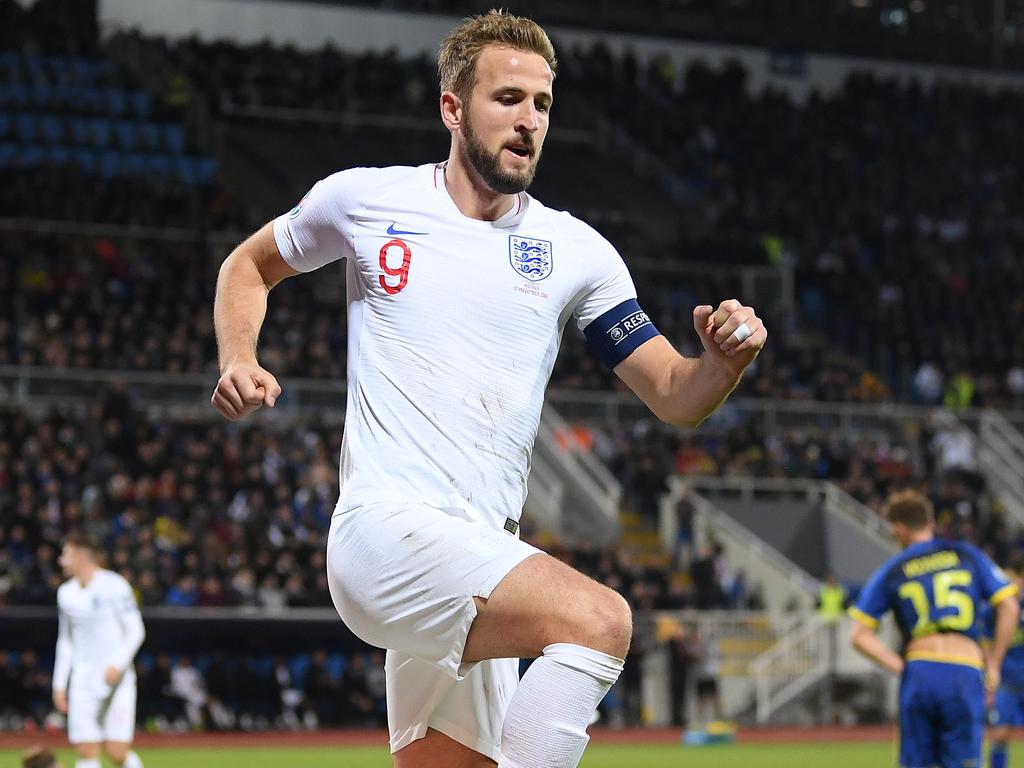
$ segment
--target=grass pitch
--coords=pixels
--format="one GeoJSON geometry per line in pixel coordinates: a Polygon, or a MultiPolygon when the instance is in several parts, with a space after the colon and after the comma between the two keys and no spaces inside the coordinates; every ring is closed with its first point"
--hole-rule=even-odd
{"type": "MultiPolygon", "coordinates": [[[[863,768],[895,765],[893,746],[884,743],[848,744],[811,743],[807,744],[762,744],[694,747],[675,745],[593,745],[588,750],[580,768],[763,768],[863,768]]],[[[146,768],[388,768],[392,764],[385,748],[338,747],[238,748],[181,748],[153,747],[138,750],[146,768]]],[[[0,764],[3,768],[20,766],[17,750],[2,750],[0,754],[0,764]]],[[[1012,768],[1024,768],[1024,743],[1010,751],[1012,768]]],[[[60,756],[65,768],[70,768],[75,764],[70,750],[60,750],[60,756]]]]}

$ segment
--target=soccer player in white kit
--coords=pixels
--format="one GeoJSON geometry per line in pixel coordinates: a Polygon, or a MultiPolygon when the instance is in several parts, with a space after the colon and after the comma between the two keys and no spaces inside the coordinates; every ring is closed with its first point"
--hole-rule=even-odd
{"type": "Polygon", "coordinates": [[[264,405],[272,407],[282,390],[273,375],[258,365],[255,349],[270,290],[283,279],[345,258],[349,332],[346,430],[340,463],[341,491],[328,538],[328,572],[335,605],[348,627],[368,643],[388,649],[385,662],[391,751],[398,768],[568,768],[578,764],[588,740],[586,728],[598,703],[620,674],[633,629],[630,610],[623,597],[518,539],[518,526],[544,393],[565,324],[572,318],[597,354],[662,420],[695,426],[722,403],[765,342],[767,332],[752,309],[733,300],[694,309],[694,325],[706,350],[700,359],[682,358],[655,328],[638,303],[630,276],[614,247],[588,226],[567,213],[551,210],[525,193],[539,161],[553,101],[554,51],[543,29],[528,19],[493,11],[460,24],[443,42],[438,59],[441,119],[452,138],[447,162],[416,167],[354,168],[318,182],[295,209],[263,227],[228,256],[219,274],[214,313],[222,372],[211,402],[227,419],[236,420],[264,405]],[[520,682],[516,657],[536,658],[520,682]]]}
{"type": "Polygon", "coordinates": [[[53,701],[59,711],[68,715],[69,741],[75,746],[77,754],[76,768],[101,768],[100,752],[103,742],[112,761],[125,768],[142,768],[142,762],[131,748],[135,727],[136,697],[136,678],[132,662],[145,636],[143,623],[132,588],[122,576],[98,566],[99,546],[84,534],[70,533],[64,542],[60,563],[68,579],[58,590],[59,628],[53,677],[53,701]]]}

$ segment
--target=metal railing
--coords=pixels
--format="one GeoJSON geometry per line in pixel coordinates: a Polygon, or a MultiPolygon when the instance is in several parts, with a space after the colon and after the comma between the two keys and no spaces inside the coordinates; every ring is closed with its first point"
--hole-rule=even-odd
{"type": "Polygon", "coordinates": [[[552,407],[548,406],[543,411],[533,452],[533,462],[546,467],[550,474],[557,477],[563,488],[560,532],[569,539],[577,538],[576,534],[586,531],[590,540],[596,543],[609,542],[618,535],[618,518],[622,493],[621,485],[600,461],[590,452],[581,449],[574,440],[571,428],[552,407]]]}
{"type": "Polygon", "coordinates": [[[559,477],[557,471],[535,451],[528,479],[528,493],[524,508],[530,520],[548,529],[560,534],[563,526],[563,506],[566,487],[559,477]]]}
{"type": "Polygon", "coordinates": [[[1024,524],[1024,436],[1000,413],[990,409],[981,412],[977,432],[977,450],[979,466],[1010,514],[1018,524],[1024,524]]]}
{"type": "MultiPolygon", "coordinates": [[[[698,492],[686,481],[676,481],[669,484],[673,487],[669,497],[677,501],[684,497],[693,505],[696,533],[700,534],[702,530],[712,531],[716,540],[726,548],[726,559],[735,566],[743,566],[752,582],[760,582],[764,588],[766,601],[777,603],[779,608],[793,597],[802,598],[803,605],[811,605],[820,590],[821,583],[798,565],[718,507],[713,500],[698,492]]],[[[668,500],[662,509],[674,509],[676,503],[668,500]]]]}
{"type": "MultiPolygon", "coordinates": [[[[768,432],[786,428],[818,430],[824,432],[842,432],[848,434],[887,433],[909,422],[924,423],[939,409],[928,406],[892,403],[869,403],[774,399],[766,398],[732,397],[708,421],[712,425],[723,420],[733,420],[738,416],[759,418],[768,432]]],[[[655,420],[648,408],[634,395],[626,392],[566,390],[555,387],[548,391],[547,398],[568,420],[596,420],[614,425],[641,419],[655,420]]],[[[954,412],[966,425],[977,428],[984,409],[963,409],[954,412]]],[[[1024,429],[1024,410],[1001,411],[1002,416],[1018,430],[1024,429]]]]}
{"type": "Polygon", "coordinates": [[[885,549],[895,551],[896,546],[891,535],[891,525],[873,510],[855,499],[833,482],[825,482],[821,484],[824,492],[824,503],[827,511],[838,513],[854,521],[878,543],[885,549]]]}
{"type": "Polygon", "coordinates": [[[830,627],[816,614],[807,614],[797,626],[773,647],[751,662],[749,668],[755,691],[755,717],[759,724],[767,723],[775,711],[821,681],[829,671],[829,657],[830,627]]]}

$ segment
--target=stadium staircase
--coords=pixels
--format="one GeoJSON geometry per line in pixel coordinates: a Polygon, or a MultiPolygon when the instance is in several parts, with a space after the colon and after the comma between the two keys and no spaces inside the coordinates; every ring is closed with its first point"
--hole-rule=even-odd
{"type": "Polygon", "coordinates": [[[1008,514],[1020,525],[1024,525],[1024,436],[1001,413],[987,408],[979,416],[976,433],[976,442],[978,465],[993,491],[1005,507],[1008,514]]]}
{"type": "Polygon", "coordinates": [[[561,538],[571,542],[585,542],[600,546],[616,541],[620,531],[619,515],[622,489],[615,477],[587,448],[574,439],[574,431],[551,406],[546,406],[543,413],[533,454],[525,512],[561,538]]]}
{"type": "Polygon", "coordinates": [[[886,534],[884,523],[872,512],[830,482],[757,478],[674,477],[661,509],[661,534],[667,548],[677,547],[680,503],[692,506],[694,537],[698,544],[714,541],[723,547],[723,556],[732,569],[745,571],[749,582],[761,583],[768,608],[774,610],[813,606],[823,578],[831,572],[842,582],[863,583],[872,571],[896,551],[896,546],[886,534]]]}

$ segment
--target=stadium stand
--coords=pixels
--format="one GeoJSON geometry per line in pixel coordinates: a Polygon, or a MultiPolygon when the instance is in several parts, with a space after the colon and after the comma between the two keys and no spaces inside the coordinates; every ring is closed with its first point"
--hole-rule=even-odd
{"type": "MultiPolygon", "coordinates": [[[[839,91],[796,104],[781,93],[750,94],[742,67],[674,69],[662,58],[646,66],[598,46],[562,54],[564,137],[548,153],[535,191],[545,202],[582,212],[623,250],[648,313],[678,347],[694,352],[689,309],[709,296],[737,294],[745,267],[791,269],[798,287],[793,304],[765,306],[773,341],[737,394],[761,398],[1015,408],[1024,405],[1023,279],[1015,261],[1023,237],[1019,93],[945,84],[932,89],[857,74],[839,91]],[[612,122],[663,167],[642,173],[601,131],[612,122]],[[717,270],[686,269],[687,262],[717,264],[717,270]],[[962,307],[1003,309],[964,314],[962,307]]],[[[12,0],[0,0],[0,228],[0,366],[212,374],[216,351],[209,311],[218,265],[240,235],[285,208],[326,168],[441,158],[445,138],[434,129],[434,78],[430,62],[383,53],[363,55],[154,39],[127,32],[98,47],[94,27],[71,23],[60,3],[39,3],[31,13],[12,0]],[[400,108],[413,122],[381,122],[400,108]],[[62,230],[39,221],[76,222],[62,230]]],[[[145,607],[247,607],[267,610],[331,606],[322,561],[325,532],[336,494],[340,427],[316,422],[236,427],[205,420],[151,415],[124,389],[114,385],[87,408],[0,410],[0,606],[51,606],[61,577],[55,559],[64,531],[82,525],[105,541],[112,566],[130,578],[145,607]]],[[[874,510],[890,488],[911,485],[928,489],[936,500],[942,533],[979,543],[1001,560],[1023,543],[972,461],[956,460],[957,428],[940,420],[870,437],[771,427],[748,415],[685,435],[640,422],[610,426],[578,420],[578,431],[624,486],[624,515],[649,535],[671,476],[828,479],[874,510]]],[[[382,692],[375,657],[316,649],[284,658],[167,654],[144,654],[140,660],[140,719],[159,729],[378,724],[382,692]]],[[[544,541],[550,551],[623,593],[637,610],[762,608],[759,586],[684,534],[679,552],[623,545],[605,551],[544,541]]],[[[302,291],[276,290],[261,343],[264,364],[283,377],[344,378],[343,276],[336,270],[302,291]]],[[[11,728],[48,722],[50,658],[14,648],[0,653],[0,716],[11,728]]],[[[753,18],[742,41],[776,40],[780,4],[656,3],[684,35],[703,17],[753,18]]],[[[568,392],[620,388],[569,331],[551,385],[568,392]]],[[[830,50],[888,54],[885,35],[871,51],[850,48],[859,40],[822,36],[830,50]]],[[[985,63],[980,46],[941,46],[961,63],[985,63]]],[[[406,2],[412,10],[469,12],[473,3],[406,2]]],[[[807,26],[818,18],[808,4],[797,4],[807,26]]],[[[576,18],[573,2],[550,12],[576,18]]],[[[1003,65],[1016,66],[1017,48],[1009,47],[1003,65]]],[[[899,54],[914,59],[929,45],[899,54]]]]}

